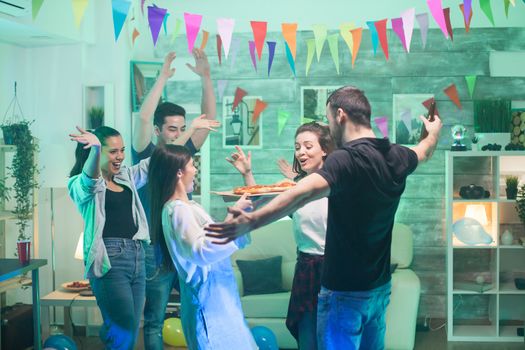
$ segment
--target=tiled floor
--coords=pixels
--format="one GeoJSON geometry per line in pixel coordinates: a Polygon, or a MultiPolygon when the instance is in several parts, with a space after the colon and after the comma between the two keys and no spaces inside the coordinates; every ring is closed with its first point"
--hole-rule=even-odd
{"type": "MultiPolygon", "coordinates": [[[[416,335],[416,341],[415,350],[512,350],[525,349],[525,343],[467,343],[463,342],[447,343],[445,330],[443,328],[437,331],[423,332],[418,332],[416,335]]],[[[75,340],[78,346],[78,350],[102,350],[103,346],[98,338],[94,337],[84,338],[86,337],[76,337],[75,340]]],[[[141,335],[135,350],[143,350],[142,337],[141,335]]],[[[183,348],[175,348],[167,346],[164,349],[185,349],[183,348]]]]}

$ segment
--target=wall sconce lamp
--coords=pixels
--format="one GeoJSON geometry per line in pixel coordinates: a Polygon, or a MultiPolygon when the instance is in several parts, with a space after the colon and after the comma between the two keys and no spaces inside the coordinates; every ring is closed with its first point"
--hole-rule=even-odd
{"type": "Polygon", "coordinates": [[[240,118],[239,114],[236,113],[232,115],[232,119],[230,123],[231,126],[233,130],[234,135],[238,136],[241,132],[242,122],[240,118]]]}

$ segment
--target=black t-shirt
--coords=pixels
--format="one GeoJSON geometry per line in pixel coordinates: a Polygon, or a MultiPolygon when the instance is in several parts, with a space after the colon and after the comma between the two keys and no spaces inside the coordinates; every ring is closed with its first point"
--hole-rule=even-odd
{"type": "Polygon", "coordinates": [[[390,281],[390,252],[392,231],[395,215],[401,195],[405,189],[406,177],[416,169],[418,162],[416,153],[408,148],[390,143],[388,139],[362,138],[348,143],[328,156],[322,169],[317,172],[328,182],[330,189],[325,257],[322,280],[322,285],[331,290],[340,291],[364,291],[374,289],[390,281]]]}
{"type": "Polygon", "coordinates": [[[132,192],[128,187],[124,186],[122,192],[116,192],[106,189],[105,204],[105,208],[106,218],[103,230],[103,238],[125,238],[132,239],[135,234],[138,230],[138,228],[133,219],[132,206],[132,192]]]}

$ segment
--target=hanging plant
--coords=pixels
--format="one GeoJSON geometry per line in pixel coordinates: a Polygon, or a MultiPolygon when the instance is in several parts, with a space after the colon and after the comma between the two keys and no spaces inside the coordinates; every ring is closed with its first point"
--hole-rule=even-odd
{"type": "Polygon", "coordinates": [[[14,179],[13,189],[13,194],[15,201],[15,206],[14,213],[17,220],[16,224],[18,227],[18,239],[21,240],[29,239],[27,228],[31,219],[34,207],[33,198],[34,191],[39,187],[36,177],[38,173],[34,159],[38,149],[38,145],[36,144],[29,128],[30,122],[26,121],[22,121],[14,125],[13,134],[13,143],[16,147],[16,151],[11,165],[8,169],[11,175],[14,179]]]}

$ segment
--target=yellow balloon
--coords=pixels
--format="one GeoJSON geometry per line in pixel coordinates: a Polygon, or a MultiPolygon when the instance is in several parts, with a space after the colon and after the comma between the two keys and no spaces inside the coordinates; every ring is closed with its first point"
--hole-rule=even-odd
{"type": "Polygon", "coordinates": [[[181,321],[179,318],[167,318],[164,322],[162,333],[164,343],[165,343],[171,346],[186,346],[186,343],[182,328],[181,321]]]}

